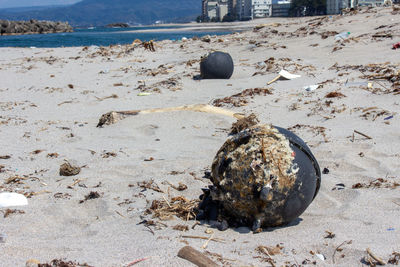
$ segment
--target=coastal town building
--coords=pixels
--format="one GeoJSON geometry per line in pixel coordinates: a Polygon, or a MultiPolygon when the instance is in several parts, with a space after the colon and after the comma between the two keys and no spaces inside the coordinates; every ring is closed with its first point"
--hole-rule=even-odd
{"type": "Polygon", "coordinates": [[[270,0],[253,0],[252,7],[252,18],[260,18],[267,17],[271,16],[271,9],[272,1],[270,0]]]}
{"type": "MultiPolygon", "coordinates": [[[[249,20],[258,18],[271,17],[277,17],[288,16],[288,12],[290,7],[291,0],[222,0],[202,0],[202,15],[203,21],[222,21],[227,14],[231,19],[236,20],[249,20]]],[[[327,0],[330,1],[344,1],[342,0],[327,0]]]]}

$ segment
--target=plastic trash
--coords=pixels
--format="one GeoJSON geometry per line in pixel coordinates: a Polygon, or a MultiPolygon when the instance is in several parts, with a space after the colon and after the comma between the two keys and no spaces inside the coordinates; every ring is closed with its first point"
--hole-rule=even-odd
{"type": "Polygon", "coordinates": [[[313,91],[319,88],[321,86],[317,84],[318,85],[312,85],[304,86],[303,88],[304,90],[309,92],[312,91],[313,91]]]}
{"type": "Polygon", "coordinates": [[[350,32],[342,32],[338,34],[334,37],[336,41],[342,41],[346,39],[350,36],[350,32]]]}
{"type": "Polygon", "coordinates": [[[217,51],[210,54],[201,60],[200,65],[200,75],[202,79],[229,79],[232,75],[234,70],[234,66],[232,58],[228,53],[221,52],[217,51]]]}
{"type": "Polygon", "coordinates": [[[16,193],[4,192],[5,193],[0,193],[0,208],[3,208],[15,206],[21,206],[28,205],[28,201],[26,197],[24,195],[16,193]]]}
{"type": "Polygon", "coordinates": [[[0,243],[5,243],[7,238],[7,235],[4,233],[0,233],[0,243]]]}

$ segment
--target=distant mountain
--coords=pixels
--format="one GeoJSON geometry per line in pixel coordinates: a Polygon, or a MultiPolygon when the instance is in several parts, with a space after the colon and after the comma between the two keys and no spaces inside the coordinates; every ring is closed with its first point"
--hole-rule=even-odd
{"type": "Polygon", "coordinates": [[[52,7],[23,11],[12,10],[12,12],[5,10],[0,10],[0,19],[15,20],[28,20],[32,19],[58,21],[66,21],[75,26],[101,26],[118,22],[122,22],[132,24],[152,24],[157,21],[170,22],[183,21],[194,20],[201,12],[201,0],[84,0],[75,4],[62,7],[52,7]]]}

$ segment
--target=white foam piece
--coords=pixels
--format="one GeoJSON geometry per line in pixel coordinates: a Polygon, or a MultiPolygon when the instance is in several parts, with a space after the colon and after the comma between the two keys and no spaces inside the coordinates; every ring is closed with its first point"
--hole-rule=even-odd
{"type": "Polygon", "coordinates": [[[28,205],[28,201],[26,197],[22,194],[5,192],[4,193],[0,193],[0,208],[3,208],[15,206],[23,206],[28,205]]]}

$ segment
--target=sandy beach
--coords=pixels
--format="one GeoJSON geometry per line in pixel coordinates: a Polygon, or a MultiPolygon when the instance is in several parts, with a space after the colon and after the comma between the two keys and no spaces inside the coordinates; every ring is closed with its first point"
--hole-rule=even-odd
{"type": "Polygon", "coordinates": [[[135,260],[142,260],[134,266],[196,266],[176,255],[181,248],[188,245],[202,252],[220,266],[360,266],[378,262],[366,253],[367,249],[390,266],[400,260],[400,49],[392,49],[393,44],[400,42],[399,11],[391,7],[366,9],[340,16],[293,18],[271,18],[254,21],[250,30],[230,35],[190,39],[186,41],[161,41],[155,43],[155,53],[139,45],[129,45],[106,47],[36,48],[0,48],[0,192],[16,192],[28,196],[29,205],[0,209],[0,266],[24,266],[30,258],[45,264],[57,259],[95,266],[127,266],[135,260]],[[101,115],[110,111],[138,110],[196,104],[218,104],[223,108],[246,114],[255,113],[261,122],[276,125],[293,131],[309,145],[324,173],[319,194],[299,219],[284,227],[269,228],[255,235],[248,227],[230,228],[225,231],[210,228],[208,223],[174,217],[168,221],[147,212],[154,200],[171,202],[178,196],[194,201],[211,182],[203,177],[226,138],[234,119],[223,115],[186,111],[145,114],[128,117],[113,124],[96,127],[101,115]],[[232,57],[236,67],[230,80],[194,80],[200,73],[199,63],[201,57],[215,50],[228,52],[232,57]],[[82,168],[76,176],[60,176],[60,166],[67,161],[82,168]],[[293,80],[279,80],[267,86],[282,68],[301,77],[293,80]],[[350,31],[350,37],[335,42],[335,34],[350,31]],[[264,248],[278,248],[269,253],[264,248]]]}

